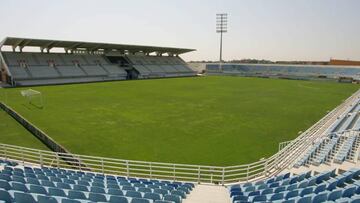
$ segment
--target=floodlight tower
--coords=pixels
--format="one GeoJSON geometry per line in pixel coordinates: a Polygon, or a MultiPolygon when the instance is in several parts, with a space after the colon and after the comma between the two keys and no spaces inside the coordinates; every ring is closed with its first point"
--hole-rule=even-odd
{"type": "Polygon", "coordinates": [[[216,14],[216,32],[219,33],[220,33],[220,50],[219,67],[219,71],[222,72],[222,43],[223,33],[226,33],[227,31],[227,18],[228,14],[226,13],[220,13],[216,14]]]}

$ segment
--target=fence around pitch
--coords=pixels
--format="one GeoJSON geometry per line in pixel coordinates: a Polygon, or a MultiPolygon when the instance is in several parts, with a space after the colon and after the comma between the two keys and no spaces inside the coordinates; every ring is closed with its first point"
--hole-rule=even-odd
{"type": "MultiPolygon", "coordinates": [[[[42,150],[33,149],[11,145],[4,144],[0,144],[0,157],[7,159],[16,161],[23,164],[36,164],[36,165],[70,169],[86,171],[130,177],[138,177],[156,179],[162,179],[178,181],[184,181],[204,183],[208,183],[221,184],[225,183],[225,167],[200,165],[178,164],[139,161],[108,158],[72,154],[71,156],[65,153],[60,153],[42,150]],[[73,163],[71,159],[74,159],[73,163]]],[[[243,176],[250,175],[248,167],[238,171],[243,176]]]]}

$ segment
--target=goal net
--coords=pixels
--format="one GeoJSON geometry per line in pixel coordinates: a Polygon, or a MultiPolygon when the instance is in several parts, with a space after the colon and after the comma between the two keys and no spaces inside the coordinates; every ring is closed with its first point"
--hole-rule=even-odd
{"type": "Polygon", "coordinates": [[[28,100],[29,104],[31,104],[37,107],[43,108],[43,102],[42,93],[38,91],[31,89],[26,89],[28,90],[23,90],[21,91],[21,95],[26,98],[27,102],[28,100]]]}

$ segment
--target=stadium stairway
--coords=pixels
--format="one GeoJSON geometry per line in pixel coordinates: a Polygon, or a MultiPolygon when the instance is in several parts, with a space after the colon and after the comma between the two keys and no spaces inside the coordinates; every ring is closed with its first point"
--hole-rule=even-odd
{"type": "Polygon", "coordinates": [[[194,189],[183,202],[184,203],[229,203],[232,201],[229,197],[228,191],[225,187],[221,186],[209,185],[197,185],[194,189]]]}

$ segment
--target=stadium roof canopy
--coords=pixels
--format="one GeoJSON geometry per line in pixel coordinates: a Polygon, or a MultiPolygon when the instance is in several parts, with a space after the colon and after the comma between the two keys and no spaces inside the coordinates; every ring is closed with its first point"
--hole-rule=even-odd
{"type": "Polygon", "coordinates": [[[52,40],[40,39],[20,38],[12,37],[6,37],[0,44],[0,49],[4,46],[12,46],[14,51],[18,46],[21,51],[23,47],[40,47],[41,51],[46,50],[48,53],[50,49],[55,48],[63,48],[67,51],[88,51],[92,52],[97,51],[105,51],[103,52],[112,51],[116,51],[134,53],[141,52],[148,53],[152,53],[154,52],[164,54],[162,53],[167,53],[176,55],[194,51],[196,50],[194,49],[177,48],[169,47],[145,46],[137,45],[120,44],[90,42],[74,41],[52,40]]]}

